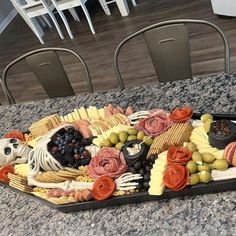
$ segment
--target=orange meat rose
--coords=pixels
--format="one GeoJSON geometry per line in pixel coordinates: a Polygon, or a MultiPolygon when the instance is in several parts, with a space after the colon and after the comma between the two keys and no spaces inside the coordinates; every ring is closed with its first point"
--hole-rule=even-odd
{"type": "Polygon", "coordinates": [[[173,110],[170,115],[170,119],[175,122],[184,122],[192,118],[193,113],[192,109],[189,107],[186,106],[182,108],[178,108],[178,107],[173,110]]]}
{"type": "Polygon", "coordinates": [[[174,191],[178,191],[182,189],[187,185],[189,177],[189,172],[187,168],[183,166],[179,165],[169,165],[165,171],[163,181],[164,179],[164,185],[174,191]]]}
{"type": "Polygon", "coordinates": [[[167,156],[168,164],[175,164],[186,165],[189,160],[191,160],[192,156],[192,152],[187,149],[187,148],[180,146],[174,147],[176,146],[170,145],[168,151],[167,156]]]}

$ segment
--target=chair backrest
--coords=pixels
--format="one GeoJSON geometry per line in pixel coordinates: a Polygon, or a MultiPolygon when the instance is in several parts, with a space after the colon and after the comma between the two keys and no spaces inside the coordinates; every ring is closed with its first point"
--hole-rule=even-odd
{"type": "Polygon", "coordinates": [[[10,68],[19,62],[25,60],[46,92],[50,98],[67,96],[74,95],[74,92],[69,81],[61,62],[58,56],[57,52],[66,52],[72,54],[75,58],[79,60],[83,67],[84,68],[87,84],[89,88],[89,92],[93,92],[93,88],[88,68],[86,64],[82,58],[78,54],[71,50],[63,48],[41,48],[43,49],[38,49],[25,54],[16,59],[7,65],[3,72],[2,79],[2,84],[4,93],[9,103],[10,104],[14,104],[15,100],[10,91],[7,84],[7,75],[10,68]]]}
{"type": "Polygon", "coordinates": [[[196,24],[204,24],[209,26],[215,29],[219,34],[223,40],[224,46],[225,68],[225,73],[230,73],[230,52],[228,42],[226,37],[223,31],[219,27],[212,23],[207,21],[202,20],[186,19],[180,19],[176,20],[171,20],[154,24],[140,30],[132,34],[121,41],[116,50],[114,56],[114,67],[117,78],[121,89],[125,88],[121,74],[119,69],[118,60],[119,54],[122,47],[129,41],[139,35],[143,35],[144,37],[158,77],[158,80],[161,82],[184,79],[188,79],[192,77],[191,63],[190,48],[189,43],[187,25],[185,25],[189,23],[196,24]]]}

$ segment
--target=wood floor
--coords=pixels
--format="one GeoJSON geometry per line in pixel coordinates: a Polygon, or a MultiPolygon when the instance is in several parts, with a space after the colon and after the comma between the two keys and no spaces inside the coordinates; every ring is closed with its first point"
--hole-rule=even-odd
{"type": "MultiPolygon", "coordinates": [[[[118,88],[118,83],[116,79],[112,63],[114,52],[118,44],[123,38],[139,29],[154,23],[170,19],[185,18],[191,18],[209,20],[221,27],[225,32],[229,40],[231,51],[231,71],[236,71],[236,18],[228,19],[222,19],[213,14],[210,1],[211,0],[137,0],[139,6],[133,7],[130,0],[130,6],[131,12],[130,16],[122,18],[116,6],[111,6],[112,16],[106,16],[96,0],[88,0],[88,6],[97,35],[92,35],[87,23],[86,19],[79,8],[78,11],[81,21],[80,23],[76,22],[69,18],[71,28],[75,37],[74,41],[70,39],[61,21],[60,24],[65,36],[65,40],[61,40],[55,30],[47,29],[44,38],[46,44],[42,46],[34,35],[21,18],[17,16],[0,36],[0,75],[5,66],[15,58],[31,50],[43,47],[63,47],[74,50],[82,56],[88,65],[95,91],[118,88]]],[[[221,39],[213,30],[207,27],[197,26],[190,26],[190,32],[193,74],[198,75],[215,73],[223,71],[223,48],[221,39]]],[[[152,82],[157,80],[156,75],[146,48],[143,38],[139,37],[128,44],[122,51],[120,59],[121,70],[124,77],[126,86],[135,86],[152,82]]],[[[9,85],[17,102],[46,98],[47,96],[39,84],[25,64],[21,63],[12,70],[9,75],[9,85]]],[[[69,78],[76,93],[86,92],[87,89],[82,68],[72,57],[64,54],[60,54],[61,61],[64,63],[69,78]]],[[[5,103],[1,89],[0,91],[0,102],[5,103]]]]}

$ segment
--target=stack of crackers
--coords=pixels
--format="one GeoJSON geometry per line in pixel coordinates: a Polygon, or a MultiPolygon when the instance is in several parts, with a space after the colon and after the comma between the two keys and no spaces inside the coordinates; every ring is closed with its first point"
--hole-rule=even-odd
{"type": "Polygon", "coordinates": [[[29,130],[31,134],[33,137],[37,137],[43,135],[52,129],[56,127],[61,123],[61,119],[60,118],[57,114],[53,114],[53,115],[48,116],[33,123],[29,128],[29,130]]]}
{"type": "Polygon", "coordinates": [[[92,122],[92,123],[89,127],[92,132],[93,136],[97,136],[103,133],[103,132],[108,130],[113,127],[119,125],[117,124],[121,124],[128,125],[129,123],[129,122],[128,118],[124,115],[120,113],[117,113],[117,114],[107,117],[106,117],[103,119],[92,122]]]}
{"type": "Polygon", "coordinates": [[[29,186],[28,187],[28,183],[27,178],[19,175],[11,174],[13,173],[8,173],[8,177],[10,180],[9,185],[12,187],[24,192],[28,192],[28,193],[33,191],[33,188],[29,186]]]}
{"type": "Polygon", "coordinates": [[[153,142],[150,148],[148,153],[147,158],[152,154],[158,154],[168,149],[168,148],[171,144],[173,145],[182,146],[184,142],[190,141],[189,140],[190,136],[193,129],[192,125],[189,123],[175,123],[166,131],[156,137],[153,142]]]}
{"type": "Polygon", "coordinates": [[[83,170],[81,170],[70,168],[65,168],[64,170],[54,171],[48,171],[38,174],[35,176],[34,177],[35,180],[40,182],[47,183],[58,183],[63,182],[69,180],[75,180],[79,177],[78,176],[84,175],[87,173],[83,170]]]}

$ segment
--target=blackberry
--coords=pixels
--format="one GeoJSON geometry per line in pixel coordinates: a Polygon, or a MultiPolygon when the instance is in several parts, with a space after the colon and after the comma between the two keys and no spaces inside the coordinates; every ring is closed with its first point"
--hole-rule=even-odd
{"type": "Polygon", "coordinates": [[[70,127],[67,131],[67,133],[72,134],[74,133],[75,129],[72,127],[70,127]]]}
{"type": "Polygon", "coordinates": [[[56,160],[62,165],[64,165],[62,166],[66,165],[66,161],[67,162],[64,156],[60,153],[56,153],[53,155],[56,160]]]}
{"type": "Polygon", "coordinates": [[[74,152],[74,148],[70,146],[66,145],[64,148],[66,154],[72,154],[74,152]]]}
{"type": "Polygon", "coordinates": [[[88,139],[83,139],[81,142],[82,146],[88,146],[92,144],[92,139],[90,138],[86,138],[88,139]]]}
{"type": "Polygon", "coordinates": [[[76,139],[78,141],[82,140],[83,138],[81,134],[78,130],[75,130],[73,134],[74,139],[76,139]]]}

